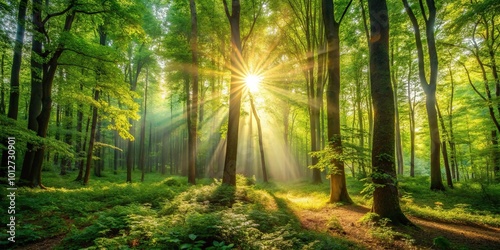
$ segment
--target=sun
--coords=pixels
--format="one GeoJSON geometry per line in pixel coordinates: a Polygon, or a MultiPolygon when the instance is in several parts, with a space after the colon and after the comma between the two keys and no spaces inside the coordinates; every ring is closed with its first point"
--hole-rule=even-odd
{"type": "Polygon", "coordinates": [[[262,80],[262,77],[258,75],[250,74],[246,76],[244,80],[247,87],[250,92],[253,93],[257,92],[259,89],[260,84],[262,80]]]}

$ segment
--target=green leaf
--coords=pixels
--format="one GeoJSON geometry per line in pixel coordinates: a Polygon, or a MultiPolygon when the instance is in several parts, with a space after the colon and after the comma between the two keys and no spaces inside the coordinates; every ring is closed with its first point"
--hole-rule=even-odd
{"type": "Polygon", "coordinates": [[[197,235],[193,234],[189,234],[189,236],[188,237],[192,240],[194,241],[197,237],[197,235]]]}

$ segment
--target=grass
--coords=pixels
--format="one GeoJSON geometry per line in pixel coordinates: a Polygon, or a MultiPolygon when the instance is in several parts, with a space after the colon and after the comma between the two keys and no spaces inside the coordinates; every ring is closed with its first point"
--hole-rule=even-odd
{"type": "MultiPolygon", "coordinates": [[[[6,241],[0,243],[1,248],[17,247],[55,237],[65,237],[56,249],[111,249],[124,248],[147,249],[233,249],[351,249],[360,247],[347,240],[324,233],[304,230],[293,210],[310,210],[316,213],[329,206],[338,206],[342,204],[329,204],[329,183],[314,185],[306,181],[286,183],[261,183],[239,176],[237,188],[224,186],[217,180],[201,179],[196,186],[189,186],[185,177],[146,174],[146,182],[125,183],[125,173],[110,174],[102,178],[93,178],[87,187],[72,181],[75,176],[61,176],[53,172],[44,172],[44,180],[47,190],[21,188],[17,190],[16,207],[16,245],[6,245],[6,241]]],[[[400,178],[401,205],[405,213],[429,220],[500,227],[500,185],[485,186],[478,183],[457,183],[454,188],[443,192],[429,191],[427,178],[400,178]]],[[[365,222],[370,229],[371,236],[383,242],[390,242],[395,238],[407,237],[399,234],[383,223],[377,226],[373,223],[365,222]]],[[[355,203],[369,207],[372,201],[360,193],[364,186],[364,182],[349,177],[347,181],[350,194],[355,203]]],[[[342,227],[336,217],[324,222],[331,230],[342,232],[342,227]]],[[[7,221],[6,213],[2,213],[1,221],[7,221]]],[[[5,207],[6,200],[0,200],[0,206],[5,207]]],[[[7,238],[2,231],[0,237],[7,238]]]]}
{"type": "Polygon", "coordinates": [[[292,212],[284,199],[274,195],[272,186],[255,186],[254,181],[238,176],[238,188],[221,185],[220,181],[208,180],[198,180],[199,185],[192,186],[188,185],[185,177],[167,176],[148,174],[144,183],[124,183],[125,174],[109,175],[104,178],[94,178],[87,187],[71,181],[75,177],[61,176],[47,171],[44,175],[44,184],[49,188],[45,190],[24,188],[18,189],[16,219],[19,223],[16,234],[16,245],[7,245],[3,241],[0,248],[14,248],[56,237],[64,237],[56,249],[112,249],[125,248],[148,249],[277,249],[285,247],[289,249],[351,249],[356,246],[351,242],[322,233],[307,231],[302,229],[298,220],[292,212]]]}
{"type": "Polygon", "coordinates": [[[487,225],[496,227],[500,227],[500,184],[485,186],[475,182],[466,182],[456,183],[453,189],[448,189],[444,192],[438,192],[430,191],[428,187],[428,179],[423,177],[413,178],[405,177],[400,182],[400,189],[402,196],[402,207],[405,212],[414,216],[437,221],[467,224],[487,225]]]}

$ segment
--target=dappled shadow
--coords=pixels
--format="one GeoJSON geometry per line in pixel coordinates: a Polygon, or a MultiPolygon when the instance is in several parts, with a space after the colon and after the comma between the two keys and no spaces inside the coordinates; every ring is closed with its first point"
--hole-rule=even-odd
{"type": "Polygon", "coordinates": [[[411,221],[417,225],[422,230],[414,230],[402,227],[395,230],[411,235],[414,240],[415,238],[415,245],[422,247],[433,247],[433,239],[440,237],[446,238],[451,244],[457,248],[463,246],[472,249],[497,249],[500,244],[500,228],[496,228],[482,225],[466,225],[440,222],[436,222],[414,217],[409,217],[411,221]]]}
{"type": "MultiPolygon", "coordinates": [[[[303,229],[315,231],[319,233],[325,233],[327,237],[329,237],[333,240],[344,246],[345,246],[349,249],[363,249],[363,247],[358,243],[344,237],[339,236],[331,234],[326,230],[317,224],[311,227],[311,224],[305,223],[303,217],[302,219],[302,214],[298,213],[288,205],[286,199],[277,197],[274,193],[270,192],[269,193],[277,203],[279,210],[284,211],[288,217],[293,219],[292,223],[300,224],[303,229]]],[[[320,223],[325,225],[329,221],[323,217],[321,220],[311,220],[311,221],[320,223]]],[[[321,212],[316,214],[321,215],[321,212]]]]}
{"type": "Polygon", "coordinates": [[[334,204],[327,204],[314,208],[300,204],[298,206],[293,201],[298,198],[306,198],[311,196],[306,193],[288,197],[288,195],[276,197],[280,192],[287,192],[288,190],[273,187],[272,195],[277,201],[279,206],[294,215],[303,228],[320,232],[325,232],[336,238],[346,240],[359,246],[363,246],[370,249],[406,249],[437,248],[434,245],[434,239],[441,237],[450,242],[451,249],[469,248],[470,249],[496,249],[500,244],[500,228],[496,228],[483,225],[466,225],[431,221],[409,216],[409,219],[418,227],[398,226],[391,227],[394,233],[391,233],[389,227],[382,227],[378,229],[374,226],[363,224],[359,222],[362,217],[370,212],[370,208],[364,206],[353,204],[344,205],[334,204]],[[380,232],[382,235],[375,235],[380,232]]]}

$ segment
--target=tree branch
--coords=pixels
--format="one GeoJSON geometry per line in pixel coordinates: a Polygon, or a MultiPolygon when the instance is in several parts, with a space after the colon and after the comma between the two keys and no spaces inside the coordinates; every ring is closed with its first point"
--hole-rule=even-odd
{"type": "Polygon", "coordinates": [[[426,17],[425,9],[423,5],[423,1],[421,0],[419,0],[419,5],[422,12],[422,16],[423,16],[425,22],[429,21],[428,20],[427,15],[426,17]]]}
{"type": "Polygon", "coordinates": [[[91,15],[97,14],[104,13],[108,12],[108,10],[90,11],[80,10],[75,10],[76,13],[81,13],[91,15]]]}
{"type": "Polygon", "coordinates": [[[426,78],[425,67],[423,51],[420,29],[419,25],[414,13],[409,5],[407,0],[402,0],[406,11],[410,19],[415,32],[415,39],[417,50],[418,56],[418,60],[419,76],[421,84],[426,93],[429,89],[429,85],[426,78]]]}
{"type": "MultiPolygon", "coordinates": [[[[262,6],[260,6],[256,15],[254,11],[253,20],[250,29],[248,33],[245,37],[242,38],[242,52],[244,47],[246,43],[246,42],[252,33],[257,20],[260,15],[262,10],[262,6]]],[[[254,6],[255,9],[255,3],[253,0],[254,6]]]]}
{"type": "Polygon", "coordinates": [[[464,65],[466,64],[460,63],[462,65],[466,72],[468,79],[469,84],[471,85],[473,89],[484,101],[488,102],[487,98],[486,98],[480,93],[472,82],[471,79],[470,74],[466,66],[464,65]]]}
{"type": "Polygon", "coordinates": [[[352,2],[354,0],[350,0],[348,4],[344,10],[341,17],[340,18],[338,22],[339,26],[342,21],[352,2]]]}
{"type": "Polygon", "coordinates": [[[90,70],[96,72],[98,71],[94,68],[88,67],[83,65],[68,63],[58,63],[59,66],[69,66],[78,67],[84,69],[90,70]]]}
{"type": "Polygon", "coordinates": [[[79,55],[83,55],[81,56],[92,58],[100,61],[112,63],[116,63],[114,61],[110,60],[109,60],[95,56],[94,56],[87,54],[84,53],[80,51],[69,48],[62,48],[62,50],[65,50],[73,52],[79,55]]]}
{"type": "Polygon", "coordinates": [[[60,16],[66,13],[72,8],[76,5],[73,3],[71,3],[67,8],[59,12],[54,13],[50,13],[46,16],[42,22],[43,25],[45,25],[45,24],[50,18],[60,16]]]}
{"type": "Polygon", "coordinates": [[[231,17],[231,16],[228,9],[227,1],[225,0],[223,0],[223,2],[225,13],[228,19],[232,18],[231,17]]]}

